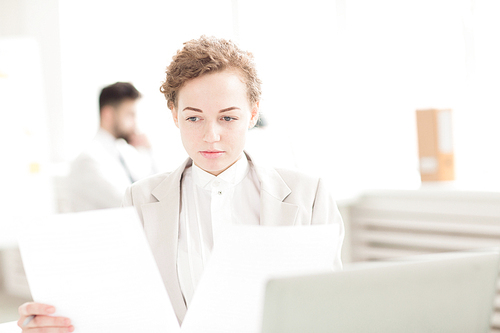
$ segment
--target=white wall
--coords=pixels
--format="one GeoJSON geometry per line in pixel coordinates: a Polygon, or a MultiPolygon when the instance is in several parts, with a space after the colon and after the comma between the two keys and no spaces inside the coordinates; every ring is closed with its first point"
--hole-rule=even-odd
{"type": "Polygon", "coordinates": [[[260,59],[265,86],[265,104],[279,131],[287,133],[300,169],[325,175],[340,198],[371,188],[419,189],[415,109],[431,107],[454,109],[454,131],[458,188],[500,190],[500,177],[497,171],[500,167],[499,147],[500,133],[497,129],[500,115],[499,46],[500,24],[496,18],[500,15],[500,2],[492,0],[380,0],[347,0],[334,2],[318,1],[293,1],[277,5],[261,2],[241,2],[241,41],[249,45],[260,59]]]}
{"type": "Polygon", "coordinates": [[[49,130],[50,150],[50,156],[53,161],[59,161],[63,160],[62,142],[64,122],[62,110],[61,69],[59,31],[59,13],[58,6],[59,0],[3,0],[0,4],[0,37],[16,37],[33,38],[38,44],[42,68],[42,85],[35,85],[27,81],[25,85],[26,91],[26,98],[29,98],[29,92],[35,90],[41,90],[43,97],[43,107],[49,130]]]}
{"type": "Polygon", "coordinates": [[[138,2],[131,2],[116,0],[92,0],[77,4],[62,1],[60,6],[65,132],[65,150],[67,159],[71,159],[94,134],[98,124],[98,95],[101,88],[108,84],[118,81],[131,81],[143,95],[139,111],[139,120],[142,130],[148,134],[153,143],[161,169],[173,169],[185,159],[186,155],[181,145],[177,129],[173,124],[164,97],[159,91],[166,67],[177,50],[181,48],[184,41],[198,37],[203,34],[222,36],[228,38],[232,38],[231,1],[198,1],[194,2],[149,0],[138,2]]]}
{"type": "Polygon", "coordinates": [[[263,107],[271,121],[292,147],[298,168],[311,173],[321,174],[329,181],[336,196],[340,198],[354,195],[365,188],[378,187],[417,188],[419,184],[417,171],[416,136],[413,111],[417,105],[404,103],[403,96],[396,98],[389,91],[399,84],[387,79],[388,61],[383,38],[375,39],[377,27],[373,26],[378,17],[369,18],[380,2],[342,1],[296,1],[273,5],[262,1],[241,3],[241,41],[253,49],[260,62],[265,89],[263,107]],[[364,20],[365,15],[371,20],[364,20]]]}
{"type": "Polygon", "coordinates": [[[141,128],[150,135],[163,168],[172,170],[185,156],[176,129],[172,123],[162,95],[158,91],[167,64],[182,42],[203,34],[234,38],[255,54],[264,84],[262,108],[270,123],[265,139],[255,131],[252,136],[269,143],[259,150],[259,139],[249,142],[258,155],[271,156],[274,161],[326,176],[338,198],[348,197],[368,188],[419,188],[415,109],[429,107],[450,107],[454,109],[454,121],[457,179],[467,187],[500,189],[498,148],[500,137],[498,129],[500,101],[496,96],[500,88],[500,73],[498,41],[500,6],[497,0],[381,0],[291,1],[287,2],[251,1],[143,1],[93,0],[82,3],[66,1],[4,0],[0,12],[0,35],[33,35],[40,42],[47,104],[52,161],[71,160],[92,136],[97,126],[97,95],[103,86],[119,80],[132,81],[144,95],[140,111],[141,128]]]}
{"type": "Polygon", "coordinates": [[[0,171],[3,176],[1,200],[1,207],[4,217],[0,223],[1,232],[0,248],[12,235],[10,228],[14,219],[51,213],[56,210],[50,180],[50,160],[60,159],[60,145],[62,134],[62,101],[60,79],[60,60],[57,0],[49,0],[44,2],[29,0],[5,0],[0,3],[0,109],[2,117],[0,135],[2,146],[2,161],[0,171]],[[28,203],[31,209],[25,208],[28,203]]]}

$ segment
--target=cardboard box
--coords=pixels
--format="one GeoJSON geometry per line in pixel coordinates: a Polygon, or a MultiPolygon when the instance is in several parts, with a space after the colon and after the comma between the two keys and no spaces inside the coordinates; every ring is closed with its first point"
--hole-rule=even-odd
{"type": "Polygon", "coordinates": [[[420,173],[422,181],[450,181],[455,179],[453,143],[452,132],[452,110],[448,109],[426,109],[426,110],[416,110],[418,137],[419,155],[420,173]]]}

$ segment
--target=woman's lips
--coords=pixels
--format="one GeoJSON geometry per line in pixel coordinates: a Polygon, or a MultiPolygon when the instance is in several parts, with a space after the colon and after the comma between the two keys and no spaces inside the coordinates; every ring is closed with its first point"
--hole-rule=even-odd
{"type": "Polygon", "coordinates": [[[226,152],[223,151],[200,151],[200,154],[204,157],[208,159],[213,159],[217,158],[221,156],[226,152]]]}

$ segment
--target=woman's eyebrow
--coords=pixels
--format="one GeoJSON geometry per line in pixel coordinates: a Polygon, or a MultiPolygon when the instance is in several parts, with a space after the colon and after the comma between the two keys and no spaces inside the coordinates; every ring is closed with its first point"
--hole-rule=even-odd
{"type": "Polygon", "coordinates": [[[235,106],[227,108],[226,108],[219,111],[220,113],[229,111],[234,110],[240,110],[240,108],[235,106]]]}
{"type": "Polygon", "coordinates": [[[191,107],[186,107],[181,111],[192,110],[190,111],[200,112],[204,112],[200,109],[195,108],[191,107]]]}
{"type": "MultiPolygon", "coordinates": [[[[234,110],[240,110],[240,108],[235,106],[231,106],[233,107],[227,107],[229,108],[222,109],[219,111],[220,113],[229,111],[234,110]]],[[[203,111],[200,109],[192,107],[186,107],[181,111],[185,111],[187,110],[191,111],[200,112],[202,113],[203,111]]]]}

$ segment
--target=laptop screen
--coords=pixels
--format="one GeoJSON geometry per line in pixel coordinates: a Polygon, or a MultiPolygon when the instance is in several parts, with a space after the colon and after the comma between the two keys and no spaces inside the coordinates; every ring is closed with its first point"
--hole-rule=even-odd
{"type": "Polygon", "coordinates": [[[340,272],[275,279],[269,281],[266,290],[262,329],[262,333],[295,332],[381,332],[385,333],[418,332],[489,332],[499,266],[500,255],[496,250],[483,252],[460,252],[412,257],[411,260],[352,264],[340,272]]]}

